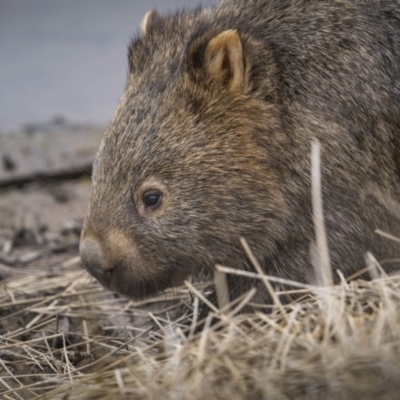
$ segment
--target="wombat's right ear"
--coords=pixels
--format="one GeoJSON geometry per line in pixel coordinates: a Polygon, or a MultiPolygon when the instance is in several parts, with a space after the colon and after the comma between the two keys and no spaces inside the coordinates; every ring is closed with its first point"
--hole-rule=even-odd
{"type": "Polygon", "coordinates": [[[237,30],[230,29],[220,33],[209,40],[194,44],[196,48],[192,50],[192,66],[203,69],[210,79],[216,83],[227,88],[231,91],[236,92],[246,92],[248,88],[248,65],[244,53],[242,41],[237,30]]]}
{"type": "Polygon", "coordinates": [[[140,25],[141,27],[142,33],[145,34],[149,32],[152,29],[160,27],[162,24],[162,19],[161,17],[156,10],[152,10],[148,12],[147,12],[144,17],[140,25]]]}

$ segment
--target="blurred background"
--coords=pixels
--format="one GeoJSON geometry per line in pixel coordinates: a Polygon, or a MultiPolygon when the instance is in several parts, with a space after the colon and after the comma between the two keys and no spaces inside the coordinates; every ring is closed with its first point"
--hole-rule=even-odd
{"type": "MultiPolygon", "coordinates": [[[[46,121],[58,114],[71,120],[90,122],[103,125],[109,120],[123,91],[127,68],[126,52],[129,41],[137,32],[141,21],[146,12],[155,7],[159,12],[173,11],[180,7],[192,8],[199,4],[200,0],[0,0],[0,133],[18,129],[22,124],[46,121]]],[[[211,4],[212,0],[202,0],[203,5],[211,4]]]]}

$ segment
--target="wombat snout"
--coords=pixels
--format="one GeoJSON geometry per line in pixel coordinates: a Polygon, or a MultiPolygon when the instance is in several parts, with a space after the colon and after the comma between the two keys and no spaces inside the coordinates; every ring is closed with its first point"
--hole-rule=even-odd
{"type": "Polygon", "coordinates": [[[101,246],[96,240],[88,238],[82,241],[80,245],[80,255],[82,263],[87,271],[95,278],[105,286],[109,286],[110,276],[110,272],[112,268],[106,266],[102,251],[101,246]]]}

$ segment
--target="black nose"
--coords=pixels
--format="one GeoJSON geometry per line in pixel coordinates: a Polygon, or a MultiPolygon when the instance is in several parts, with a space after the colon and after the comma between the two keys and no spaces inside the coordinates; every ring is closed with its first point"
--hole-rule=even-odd
{"type": "Polygon", "coordinates": [[[88,238],[80,242],[80,255],[82,263],[86,270],[95,278],[104,285],[108,286],[110,277],[110,269],[106,267],[106,264],[102,252],[100,244],[96,240],[88,238]]]}

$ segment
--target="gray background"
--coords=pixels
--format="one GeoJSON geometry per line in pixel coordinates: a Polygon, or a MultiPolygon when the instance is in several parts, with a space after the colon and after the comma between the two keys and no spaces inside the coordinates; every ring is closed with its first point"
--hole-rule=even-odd
{"type": "MultiPolygon", "coordinates": [[[[81,121],[106,124],[113,112],[123,91],[127,68],[127,46],[131,37],[135,35],[145,13],[154,7],[160,12],[173,11],[184,6],[192,8],[199,4],[201,0],[151,0],[147,1],[127,0],[0,0],[0,133],[13,130],[28,122],[43,122],[57,115],[62,115],[77,122],[81,121]]],[[[202,5],[209,5],[213,0],[202,0],[202,5]]]]}

